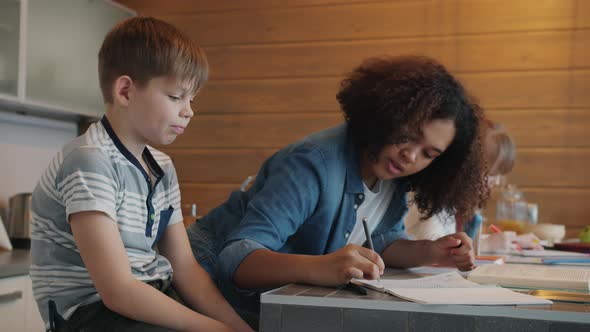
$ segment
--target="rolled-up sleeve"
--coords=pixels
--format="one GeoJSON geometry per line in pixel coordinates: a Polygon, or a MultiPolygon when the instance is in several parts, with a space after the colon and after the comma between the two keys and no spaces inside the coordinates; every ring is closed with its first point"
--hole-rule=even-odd
{"type": "MultiPolygon", "coordinates": [[[[266,249],[266,247],[257,242],[250,240],[239,240],[231,243],[223,249],[219,256],[220,261],[225,262],[220,265],[220,271],[219,271],[226,281],[234,274],[238,267],[245,258],[254,251],[260,249],[266,249]]],[[[244,291],[238,287],[234,287],[235,290],[244,293],[249,293],[249,291],[244,291]]]]}
{"type": "Polygon", "coordinates": [[[259,249],[268,249],[276,251],[282,248],[290,236],[297,232],[299,228],[314,211],[318,203],[321,188],[325,186],[326,165],[320,150],[312,146],[304,145],[277,160],[270,160],[258,174],[264,178],[256,180],[264,181],[261,188],[250,201],[246,211],[238,227],[227,237],[219,256],[219,270],[221,277],[227,281],[232,282],[234,274],[241,262],[253,251],[259,249]]]}

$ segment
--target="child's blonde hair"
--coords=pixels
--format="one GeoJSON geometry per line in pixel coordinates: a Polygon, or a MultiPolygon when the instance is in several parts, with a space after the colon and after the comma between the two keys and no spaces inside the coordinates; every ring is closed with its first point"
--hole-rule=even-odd
{"type": "Polygon", "coordinates": [[[490,151],[490,160],[494,160],[488,166],[488,171],[494,169],[498,175],[504,175],[509,173],[514,166],[516,158],[516,148],[511,138],[506,131],[505,127],[503,125],[491,122],[488,122],[487,134],[488,136],[485,140],[491,140],[495,147],[495,151],[490,151]]]}
{"type": "Polygon", "coordinates": [[[122,75],[127,75],[141,86],[145,85],[150,79],[163,76],[173,77],[188,85],[194,94],[208,78],[208,65],[205,52],[189,38],[169,23],[150,17],[133,17],[120,22],[106,35],[99,53],[99,79],[104,102],[113,103],[112,87],[115,80],[122,75]]]}

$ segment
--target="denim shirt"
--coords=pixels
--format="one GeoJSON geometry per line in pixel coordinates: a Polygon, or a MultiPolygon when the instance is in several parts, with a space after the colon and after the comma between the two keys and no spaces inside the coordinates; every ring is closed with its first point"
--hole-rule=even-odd
{"type": "MultiPolygon", "coordinates": [[[[277,152],[263,164],[251,188],[246,192],[234,191],[227,201],[190,227],[208,231],[214,243],[214,252],[218,254],[218,266],[214,268],[220,279],[231,282],[236,269],[246,256],[255,250],[264,248],[283,253],[318,255],[328,254],[345,246],[356,222],[356,209],[364,201],[364,191],[356,151],[348,137],[346,123],[316,133],[277,152]]],[[[406,189],[398,180],[393,196],[384,216],[372,235],[375,251],[381,253],[390,244],[400,238],[408,239],[403,222],[407,209],[406,189]]]]}

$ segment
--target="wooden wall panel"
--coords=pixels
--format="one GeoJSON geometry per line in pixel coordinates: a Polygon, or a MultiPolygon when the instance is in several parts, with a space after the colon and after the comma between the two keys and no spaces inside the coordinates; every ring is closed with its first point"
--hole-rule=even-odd
{"type": "MultiPolygon", "coordinates": [[[[235,148],[281,148],[311,133],[344,122],[341,112],[335,110],[330,112],[316,113],[251,114],[201,115],[196,117],[185,134],[179,137],[173,146],[177,148],[217,148],[232,149],[230,153],[240,152],[235,148]]],[[[590,114],[590,109],[572,109],[568,110],[491,110],[488,115],[493,120],[505,124],[516,143],[520,147],[590,147],[590,114]]]]}
{"type": "Polygon", "coordinates": [[[494,121],[504,124],[518,148],[527,147],[590,147],[590,109],[571,109],[569,110],[511,110],[497,111],[493,110],[488,113],[489,117],[494,121]]]}
{"type": "MultiPolygon", "coordinates": [[[[588,176],[587,166],[590,161],[590,149],[566,149],[521,148],[518,152],[516,165],[509,179],[514,183],[520,186],[537,186],[542,183],[543,187],[552,188],[566,187],[579,188],[590,187],[590,176],[588,176]]],[[[195,152],[171,150],[169,152],[175,162],[179,177],[183,183],[197,183],[232,184],[239,185],[248,175],[255,175],[265,159],[278,149],[246,149],[238,152],[231,150],[195,150],[195,152]]]]}
{"type": "Polygon", "coordinates": [[[201,148],[271,148],[282,147],[304,137],[310,133],[341,123],[343,118],[338,112],[331,113],[283,114],[278,115],[270,114],[224,115],[205,115],[198,117],[184,135],[178,137],[174,144],[174,148],[184,148],[188,147],[201,148]]]}
{"type": "Polygon", "coordinates": [[[460,78],[471,93],[477,97],[492,119],[505,124],[518,146],[517,164],[510,179],[525,189],[527,198],[540,204],[540,221],[565,223],[571,236],[590,221],[590,180],[586,166],[590,159],[590,2],[583,0],[420,0],[374,1],[343,0],[243,1],[217,0],[185,1],[121,0],[138,11],[164,18],[184,30],[207,50],[211,64],[211,79],[198,99],[197,116],[185,134],[166,150],[174,159],[180,179],[185,212],[194,201],[202,214],[223,201],[231,191],[237,189],[244,178],[254,173],[265,159],[278,149],[312,132],[340,122],[341,116],[335,96],[343,75],[369,56],[416,53],[434,56],[460,78]]]}
{"type": "MultiPolygon", "coordinates": [[[[350,3],[356,3],[360,0],[293,0],[280,2],[275,0],[250,0],[246,1],[228,0],[203,1],[199,0],[168,0],[164,3],[160,0],[119,0],[118,2],[130,7],[139,10],[142,14],[159,15],[163,13],[174,14],[198,14],[203,12],[218,11],[229,11],[259,9],[282,8],[289,7],[310,6],[350,3]]],[[[381,2],[384,0],[362,0],[367,3],[374,2],[381,2]]]]}
{"type": "Polygon", "coordinates": [[[197,96],[197,113],[238,113],[315,112],[319,110],[338,110],[338,105],[335,98],[341,78],[310,78],[288,79],[221,81],[211,81],[205,86],[201,95],[197,96]],[[316,93],[321,90],[325,93],[316,93]]]}
{"type": "Polygon", "coordinates": [[[191,216],[191,204],[197,204],[197,215],[202,216],[226,200],[231,192],[239,189],[240,181],[235,184],[193,184],[181,183],[181,189],[182,209],[184,217],[184,222],[186,226],[195,220],[191,216]]]}
{"type": "MultiPolygon", "coordinates": [[[[342,77],[324,78],[250,79],[246,80],[218,81],[209,82],[197,99],[197,113],[203,114],[236,113],[314,112],[339,110],[339,107],[335,97],[342,77]]],[[[542,108],[590,108],[590,70],[558,71],[508,72],[474,73],[457,75],[471,93],[479,99],[484,107],[491,109],[542,108]]]]}
{"type": "Polygon", "coordinates": [[[449,21],[443,26],[435,23],[437,19],[435,9],[440,7],[439,3],[432,7],[433,1],[397,1],[389,3],[367,3],[339,4],[328,6],[300,7],[287,7],[267,9],[256,9],[218,13],[207,13],[190,15],[176,14],[171,15],[165,14],[157,16],[173,23],[203,45],[254,44],[284,42],[383,38],[395,36],[414,36],[435,34],[439,30],[450,32],[451,25],[449,21]],[[195,19],[200,21],[198,25],[193,24],[195,19]]]}
{"type": "Polygon", "coordinates": [[[577,149],[573,148],[553,148],[541,149],[523,148],[518,150],[517,161],[513,170],[509,176],[510,181],[522,186],[538,186],[558,188],[559,187],[571,187],[575,188],[590,187],[590,174],[588,171],[588,165],[590,165],[590,149],[584,148],[577,149]]]}
{"type": "Polygon", "coordinates": [[[190,149],[186,150],[182,149],[178,150],[174,149],[167,151],[177,168],[178,177],[185,183],[212,183],[235,184],[240,183],[250,175],[255,175],[265,159],[271,156],[278,149],[249,149],[190,149]]]}
{"type": "Polygon", "coordinates": [[[585,0],[576,0],[575,7],[575,28],[580,28],[587,27],[590,23],[590,2],[589,2],[585,0]]]}
{"type": "Polygon", "coordinates": [[[285,42],[387,38],[396,37],[503,32],[568,29],[578,22],[579,27],[588,27],[590,23],[579,18],[576,9],[576,0],[551,1],[522,1],[500,0],[495,1],[445,0],[432,0],[428,1],[398,1],[367,3],[361,2],[347,4],[339,3],[311,7],[284,5],[279,8],[263,8],[252,6],[245,10],[235,10],[220,12],[205,12],[200,14],[196,11],[166,12],[155,10],[145,10],[149,14],[154,14],[173,23],[204,45],[251,44],[285,42]]]}
{"type": "Polygon", "coordinates": [[[211,47],[206,49],[212,69],[211,77],[216,79],[263,78],[276,77],[295,77],[340,76],[358,65],[361,59],[378,55],[422,54],[436,58],[456,73],[468,72],[548,69],[581,68],[590,66],[590,57],[586,45],[590,44],[590,30],[578,30],[576,31],[536,32],[474,36],[409,38],[390,40],[369,40],[342,42],[304,43],[273,45],[258,45],[211,47]],[[497,53],[497,49],[505,49],[510,51],[497,53]],[[555,47],[547,48],[547,44],[555,47]]]}
{"type": "Polygon", "coordinates": [[[590,108],[590,95],[586,92],[590,87],[590,70],[562,70],[564,71],[501,72],[478,74],[470,74],[458,75],[462,80],[467,88],[479,99],[484,107],[490,108],[565,108],[569,107],[582,108],[590,108]]]}
{"type": "Polygon", "coordinates": [[[539,222],[543,222],[559,224],[564,224],[568,226],[583,225],[587,215],[587,206],[590,193],[589,189],[567,189],[525,188],[524,193],[526,199],[539,204],[539,222]]]}

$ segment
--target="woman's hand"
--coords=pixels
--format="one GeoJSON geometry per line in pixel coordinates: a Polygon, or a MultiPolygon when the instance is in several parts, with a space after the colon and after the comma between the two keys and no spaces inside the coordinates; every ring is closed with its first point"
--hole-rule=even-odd
{"type": "Polygon", "coordinates": [[[463,232],[448,235],[431,242],[430,253],[432,260],[435,264],[446,266],[456,266],[459,270],[464,271],[472,270],[475,266],[475,256],[472,241],[467,234],[463,232]]]}
{"type": "Polygon", "coordinates": [[[378,279],[383,273],[385,265],[382,258],[374,251],[355,244],[350,244],[334,252],[317,258],[315,269],[315,275],[310,282],[317,285],[332,286],[345,284],[353,278],[378,279]]]}

